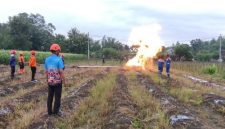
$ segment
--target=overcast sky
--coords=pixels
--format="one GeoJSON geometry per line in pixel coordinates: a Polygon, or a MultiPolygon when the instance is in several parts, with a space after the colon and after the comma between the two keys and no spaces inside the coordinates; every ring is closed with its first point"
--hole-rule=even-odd
{"type": "Polygon", "coordinates": [[[188,41],[195,38],[208,39],[215,38],[221,34],[225,34],[225,2],[222,0],[2,0],[0,6],[0,23],[7,22],[9,16],[13,16],[21,12],[34,13],[34,14],[38,13],[44,16],[46,21],[52,23],[56,26],[56,33],[60,33],[66,35],[69,30],[73,27],[77,27],[82,32],[89,32],[93,38],[98,39],[104,35],[114,37],[123,42],[127,41],[132,28],[145,25],[154,24],[159,24],[161,27],[160,36],[167,46],[176,41],[188,41]]]}

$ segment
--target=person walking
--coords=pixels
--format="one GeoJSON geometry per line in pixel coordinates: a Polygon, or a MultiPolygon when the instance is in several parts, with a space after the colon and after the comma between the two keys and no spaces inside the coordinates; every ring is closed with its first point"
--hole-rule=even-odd
{"type": "Polygon", "coordinates": [[[36,78],[35,80],[36,68],[36,64],[37,66],[36,59],[36,53],[33,49],[31,52],[31,55],[29,61],[29,65],[31,69],[32,74],[31,77],[31,81],[33,82],[37,82],[36,78]]]}
{"type": "Polygon", "coordinates": [[[170,77],[170,69],[171,63],[171,59],[169,54],[167,54],[166,63],[166,69],[167,77],[170,77]]]}
{"type": "Polygon", "coordinates": [[[161,54],[158,59],[158,63],[157,61],[158,65],[158,73],[161,78],[162,75],[164,64],[163,56],[161,54]]]}
{"type": "Polygon", "coordinates": [[[24,64],[25,61],[24,58],[22,51],[19,55],[18,62],[19,60],[19,65],[20,69],[19,70],[19,74],[21,74],[25,73],[24,64]]]}
{"type": "Polygon", "coordinates": [[[10,54],[10,59],[9,63],[11,68],[11,78],[13,81],[15,74],[16,60],[15,54],[16,56],[16,51],[15,50],[11,50],[10,52],[11,56],[10,54]]]}
{"type": "Polygon", "coordinates": [[[65,86],[65,79],[63,70],[64,66],[62,59],[59,56],[59,54],[61,50],[60,46],[57,44],[55,43],[51,45],[50,50],[52,54],[52,55],[45,59],[45,64],[44,64],[46,75],[48,86],[48,94],[47,107],[48,115],[52,115],[53,114],[61,116],[62,114],[62,112],[60,110],[61,103],[62,85],[63,83],[65,86]],[[54,102],[54,106],[52,110],[52,106],[53,98],[55,99],[54,102]]]}

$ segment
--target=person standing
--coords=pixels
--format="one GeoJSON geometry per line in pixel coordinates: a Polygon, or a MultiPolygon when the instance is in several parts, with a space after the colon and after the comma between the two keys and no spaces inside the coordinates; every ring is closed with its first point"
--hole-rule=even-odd
{"type": "Polygon", "coordinates": [[[55,43],[51,45],[50,50],[52,54],[52,55],[45,59],[45,64],[44,64],[46,75],[48,86],[48,94],[47,107],[48,115],[52,115],[53,114],[61,116],[62,114],[62,112],[60,110],[61,100],[62,88],[62,84],[66,85],[65,84],[65,79],[63,70],[64,66],[62,59],[59,56],[59,54],[61,50],[60,46],[57,44],[55,43]],[[54,106],[52,110],[52,106],[53,98],[55,99],[54,102],[54,106]]]}
{"type": "Polygon", "coordinates": [[[63,62],[64,67],[63,70],[65,70],[65,64],[64,55],[62,53],[60,56],[63,62]]]}
{"type": "Polygon", "coordinates": [[[105,55],[103,53],[102,58],[102,64],[105,64],[105,55]]]}
{"type": "Polygon", "coordinates": [[[167,54],[166,63],[166,69],[167,77],[170,77],[170,69],[171,63],[171,59],[169,54],[167,54]]]}
{"type": "Polygon", "coordinates": [[[19,61],[19,68],[20,66],[19,73],[21,74],[25,73],[24,64],[25,60],[24,59],[23,53],[21,52],[18,59],[19,61]]]}
{"type": "Polygon", "coordinates": [[[10,57],[10,62],[9,62],[11,69],[11,78],[13,81],[15,74],[16,60],[15,54],[16,56],[16,51],[15,50],[11,50],[10,53],[11,54],[10,57]]]}
{"type": "Polygon", "coordinates": [[[35,80],[36,68],[36,63],[37,65],[36,60],[36,53],[33,49],[31,52],[31,55],[29,61],[29,65],[31,69],[32,74],[31,79],[32,82],[37,82],[36,78],[35,80]]]}
{"type": "Polygon", "coordinates": [[[158,72],[159,76],[163,76],[162,75],[164,64],[163,56],[161,55],[160,54],[158,61],[158,72]]]}

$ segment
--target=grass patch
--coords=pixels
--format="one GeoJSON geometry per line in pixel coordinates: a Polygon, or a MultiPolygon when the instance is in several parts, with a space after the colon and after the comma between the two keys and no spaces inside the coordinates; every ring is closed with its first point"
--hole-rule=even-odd
{"type": "Polygon", "coordinates": [[[182,87],[178,87],[180,88],[171,88],[169,92],[171,95],[175,97],[182,102],[189,103],[193,103],[191,104],[197,105],[201,104],[203,100],[202,101],[202,97],[200,93],[198,93],[198,91],[190,89],[191,88],[182,87]]]}
{"type": "Polygon", "coordinates": [[[181,76],[172,75],[172,77],[174,80],[169,80],[160,78],[156,73],[145,73],[145,76],[149,76],[153,81],[156,85],[157,83],[159,87],[163,92],[168,93],[173,96],[177,98],[180,101],[185,103],[189,103],[194,105],[198,105],[202,104],[203,101],[202,94],[209,93],[214,93],[221,96],[225,96],[225,92],[220,90],[216,88],[210,87],[205,86],[201,84],[192,82],[192,80],[187,79],[181,76]],[[175,82],[178,81],[178,83],[175,82]],[[170,82],[172,81],[172,83],[170,82]]]}
{"type": "Polygon", "coordinates": [[[96,86],[91,89],[90,92],[90,96],[80,103],[79,107],[78,107],[73,115],[67,120],[61,121],[57,126],[58,128],[63,129],[63,128],[70,129],[78,127],[86,126],[83,128],[88,128],[86,127],[93,128],[100,128],[101,124],[107,116],[107,115],[109,112],[110,108],[108,104],[107,98],[108,98],[112,95],[112,91],[115,85],[115,78],[116,78],[115,74],[109,74],[102,80],[97,81],[97,82],[96,86]],[[90,127],[90,125],[93,126],[95,127],[90,127]]]}
{"type": "Polygon", "coordinates": [[[142,128],[161,129],[167,129],[171,128],[169,124],[169,119],[168,119],[163,111],[160,106],[160,102],[153,97],[144,87],[144,86],[139,83],[134,73],[131,73],[127,75],[128,77],[128,86],[129,92],[131,95],[132,99],[139,108],[139,113],[137,117],[137,118],[134,119],[132,123],[133,128],[142,128]]]}
{"type": "Polygon", "coordinates": [[[206,93],[214,93],[221,96],[225,97],[225,91],[219,89],[214,87],[209,87],[199,83],[195,83],[191,80],[187,79],[183,77],[173,75],[173,78],[178,81],[180,82],[178,83],[180,83],[178,87],[182,87],[188,89],[195,89],[191,91],[197,92],[192,95],[194,96],[199,95],[199,96],[206,93]]]}

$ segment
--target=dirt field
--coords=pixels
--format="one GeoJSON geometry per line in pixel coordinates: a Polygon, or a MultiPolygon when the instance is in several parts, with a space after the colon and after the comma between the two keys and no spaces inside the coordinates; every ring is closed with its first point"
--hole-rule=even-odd
{"type": "Polygon", "coordinates": [[[67,80],[67,84],[63,88],[61,109],[64,116],[48,116],[46,104],[47,98],[47,88],[46,81],[43,69],[39,68],[36,77],[38,81],[37,83],[30,82],[30,72],[27,68],[27,73],[23,75],[16,75],[16,79],[12,81],[8,78],[9,73],[5,72],[5,74],[0,76],[0,128],[5,129],[50,129],[55,128],[64,129],[71,129],[75,128],[80,129],[130,129],[134,128],[145,129],[180,129],[184,128],[191,129],[225,129],[225,93],[224,86],[220,84],[219,86],[214,85],[197,80],[178,73],[173,73],[170,79],[164,76],[162,78],[158,76],[156,72],[128,70],[121,67],[107,68],[79,68],[71,65],[66,67],[65,73],[67,80]]]}

